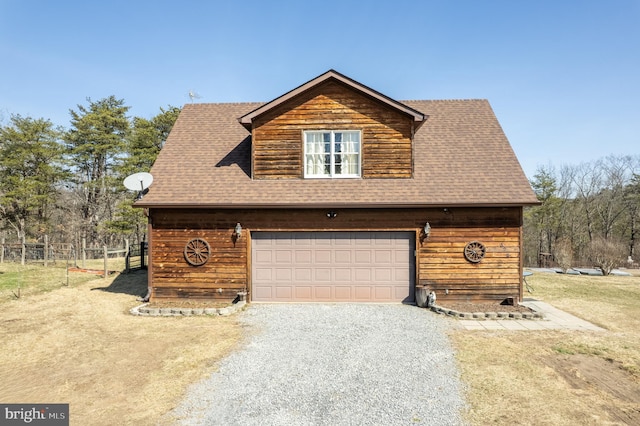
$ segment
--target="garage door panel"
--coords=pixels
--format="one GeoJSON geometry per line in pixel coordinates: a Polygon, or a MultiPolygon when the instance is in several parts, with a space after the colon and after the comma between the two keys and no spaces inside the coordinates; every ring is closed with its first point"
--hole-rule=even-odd
{"type": "Polygon", "coordinates": [[[345,246],[349,247],[353,245],[353,233],[344,233],[344,234],[336,236],[337,237],[333,239],[333,244],[331,244],[337,247],[344,246],[345,246]]]}
{"type": "Polygon", "coordinates": [[[295,288],[295,298],[298,300],[310,300],[312,299],[313,291],[313,287],[308,285],[307,286],[297,285],[295,288]]]}
{"type": "Polygon", "coordinates": [[[391,287],[387,286],[376,286],[375,288],[374,286],[375,298],[376,300],[383,299],[391,299],[393,294],[393,290],[391,287]]]}
{"type": "Polygon", "coordinates": [[[312,271],[314,271],[314,275],[315,281],[322,282],[330,282],[332,279],[331,269],[329,268],[316,268],[312,271]]]}
{"type": "Polygon", "coordinates": [[[310,268],[296,268],[295,271],[295,278],[296,282],[300,283],[311,282],[313,278],[313,270],[310,268]]]}
{"type": "Polygon", "coordinates": [[[292,299],[293,293],[293,288],[290,286],[278,286],[276,287],[275,298],[278,300],[288,300],[292,299]]]}
{"type": "Polygon", "coordinates": [[[349,264],[352,263],[352,251],[350,250],[338,249],[334,251],[334,259],[335,263],[345,264],[349,264]]]}
{"type": "Polygon", "coordinates": [[[331,301],[408,302],[413,301],[414,260],[413,255],[415,234],[406,232],[254,232],[252,236],[252,301],[331,301]]]}
{"type": "Polygon", "coordinates": [[[371,250],[355,250],[355,263],[358,264],[370,264],[372,259],[371,257],[372,255],[371,250]]]}
{"type": "Polygon", "coordinates": [[[323,250],[317,250],[316,249],[314,259],[315,257],[315,262],[318,264],[330,264],[332,259],[332,252],[331,250],[327,250],[321,249],[323,250]]]}
{"type": "Polygon", "coordinates": [[[256,268],[254,274],[254,279],[261,282],[272,282],[272,269],[270,268],[256,268]]]}
{"type": "Polygon", "coordinates": [[[372,281],[372,273],[371,269],[357,268],[354,270],[355,272],[354,282],[366,282],[368,283],[372,281]]]}
{"type": "Polygon", "coordinates": [[[377,283],[388,283],[393,281],[393,280],[392,276],[394,271],[392,269],[388,268],[376,268],[374,272],[374,281],[377,283]]]}
{"type": "Polygon", "coordinates": [[[356,299],[360,301],[372,301],[372,288],[369,286],[365,287],[355,287],[354,290],[354,294],[356,299]]]}
{"type": "Polygon", "coordinates": [[[276,250],[275,253],[275,260],[276,264],[283,264],[287,265],[291,264],[293,258],[293,254],[292,250],[286,249],[288,250],[276,250]]]}
{"type": "Polygon", "coordinates": [[[272,293],[273,287],[268,287],[262,286],[254,289],[253,296],[256,300],[271,300],[274,298],[273,291],[272,293]]]}
{"type": "Polygon", "coordinates": [[[335,286],[334,291],[334,297],[336,301],[352,301],[353,299],[353,295],[352,288],[348,286],[335,286]]]}
{"type": "Polygon", "coordinates": [[[270,248],[265,248],[258,250],[254,251],[254,255],[253,258],[255,262],[259,263],[270,264],[272,261],[272,255],[273,253],[270,248]]]}
{"type": "Polygon", "coordinates": [[[403,281],[409,282],[410,278],[410,275],[408,270],[393,269],[394,279],[394,281],[399,282],[405,282],[403,281]]]}
{"type": "Polygon", "coordinates": [[[334,269],[334,279],[336,283],[348,283],[352,281],[352,269],[348,268],[338,268],[334,269]]]}
{"type": "Polygon", "coordinates": [[[332,287],[330,286],[326,286],[318,285],[320,286],[315,286],[313,287],[314,293],[314,299],[318,300],[319,301],[328,301],[332,300],[332,287]]]}
{"type": "Polygon", "coordinates": [[[289,268],[277,268],[275,271],[275,281],[279,283],[286,282],[292,282],[292,270],[289,268]]]}
{"type": "Polygon", "coordinates": [[[400,263],[409,262],[413,254],[406,250],[398,249],[393,252],[393,256],[395,263],[400,263]]]}
{"type": "Polygon", "coordinates": [[[392,264],[393,252],[389,250],[375,250],[375,256],[374,254],[375,263],[379,265],[380,264],[392,264]]]}
{"type": "Polygon", "coordinates": [[[313,251],[305,248],[303,249],[298,249],[294,252],[295,262],[296,265],[308,265],[312,264],[313,258],[313,251]]]}

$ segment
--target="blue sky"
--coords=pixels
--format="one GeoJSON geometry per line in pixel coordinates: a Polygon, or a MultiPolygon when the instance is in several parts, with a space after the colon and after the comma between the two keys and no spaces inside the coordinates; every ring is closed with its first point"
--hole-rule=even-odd
{"type": "Polygon", "coordinates": [[[608,155],[640,155],[640,0],[545,0],[333,1],[135,1],[94,1],[0,0],[0,119],[5,125],[11,113],[46,119],[68,128],[70,110],[87,104],[86,97],[96,100],[112,95],[125,100],[132,115],[150,118],[158,113],[160,107],[188,104],[190,89],[200,94],[199,102],[235,102],[268,101],[332,68],[397,100],[488,98],[529,178],[539,166],[572,164],[599,159],[608,155]]]}

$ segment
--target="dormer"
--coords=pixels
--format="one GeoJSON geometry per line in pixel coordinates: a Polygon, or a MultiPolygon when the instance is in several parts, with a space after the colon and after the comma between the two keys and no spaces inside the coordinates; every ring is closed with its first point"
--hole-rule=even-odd
{"type": "Polygon", "coordinates": [[[331,70],[237,119],[252,135],[251,162],[252,179],[336,179],[409,178],[413,177],[413,135],[426,119],[426,115],[353,80],[335,71],[331,70]]]}

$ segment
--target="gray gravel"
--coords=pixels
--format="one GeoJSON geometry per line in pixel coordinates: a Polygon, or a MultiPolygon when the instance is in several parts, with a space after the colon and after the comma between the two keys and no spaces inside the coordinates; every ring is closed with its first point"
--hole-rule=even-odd
{"type": "Polygon", "coordinates": [[[238,315],[249,333],[246,345],[223,360],[218,372],[191,387],[184,401],[171,413],[180,425],[413,425],[417,424],[460,425],[464,403],[461,393],[462,389],[452,350],[444,331],[452,324],[447,319],[415,306],[385,304],[254,304],[238,315]]]}

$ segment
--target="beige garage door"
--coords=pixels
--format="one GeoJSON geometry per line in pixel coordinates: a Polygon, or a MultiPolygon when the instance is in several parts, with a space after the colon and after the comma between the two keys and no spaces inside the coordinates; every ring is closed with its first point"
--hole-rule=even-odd
{"type": "Polygon", "coordinates": [[[415,234],[406,232],[254,232],[252,236],[252,300],[274,302],[297,301],[384,302],[412,302],[414,298],[414,256],[415,234]]]}

